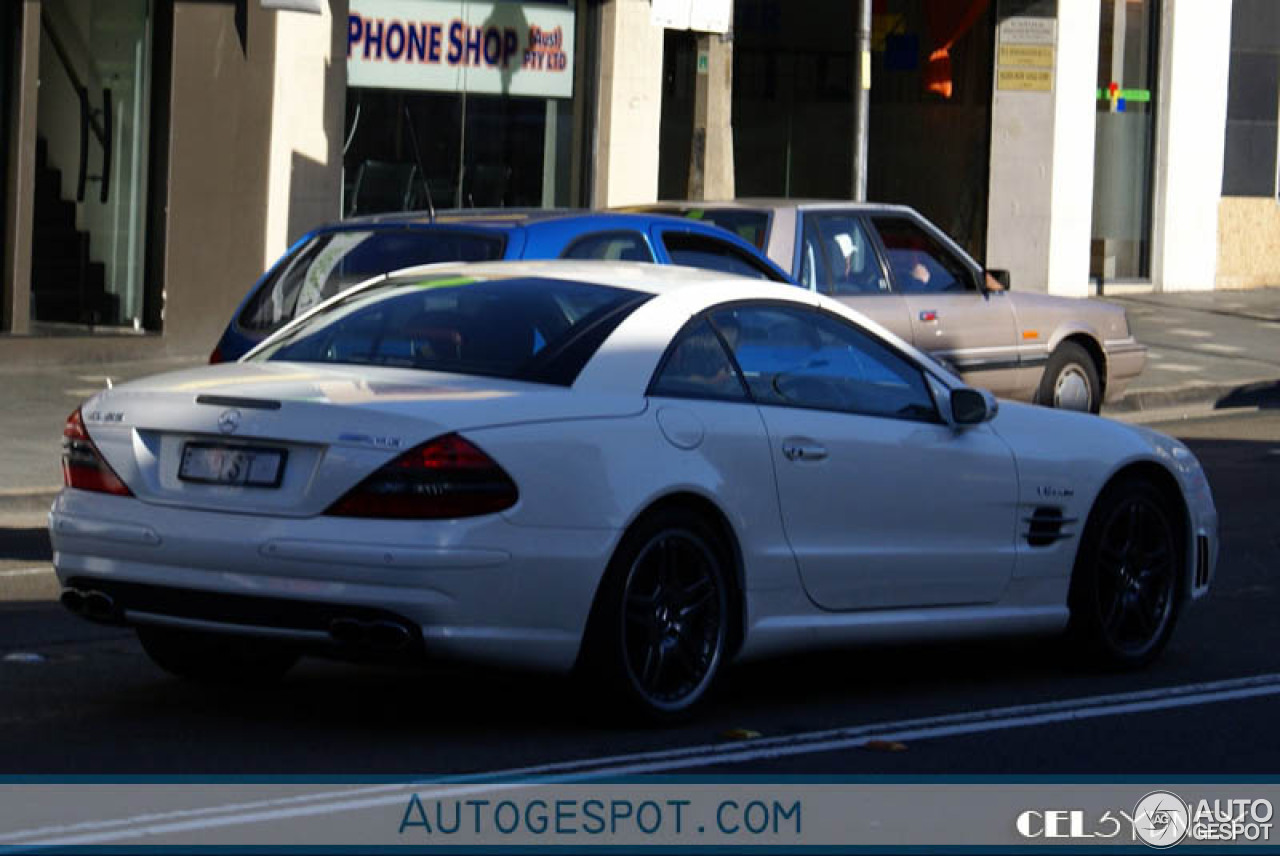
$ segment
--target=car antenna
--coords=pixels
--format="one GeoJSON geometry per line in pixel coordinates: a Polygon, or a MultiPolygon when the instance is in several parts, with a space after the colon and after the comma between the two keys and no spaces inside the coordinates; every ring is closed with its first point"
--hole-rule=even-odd
{"type": "Polygon", "coordinates": [[[425,192],[431,222],[434,223],[436,219],[436,214],[426,172],[421,159],[416,134],[408,104],[404,104],[403,108],[414,154],[415,161],[419,171],[425,192]]]}

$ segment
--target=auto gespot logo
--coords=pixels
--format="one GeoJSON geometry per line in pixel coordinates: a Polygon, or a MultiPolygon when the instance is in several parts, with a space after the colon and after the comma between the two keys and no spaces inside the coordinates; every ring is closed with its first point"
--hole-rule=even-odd
{"type": "Polygon", "coordinates": [[[1268,842],[1272,831],[1273,806],[1268,799],[1207,798],[1185,801],[1178,795],[1169,790],[1155,790],[1143,796],[1131,811],[1106,811],[1099,814],[1081,809],[1066,808],[1022,811],[1016,818],[1015,827],[1022,837],[1032,839],[1074,840],[1087,839],[1140,841],[1156,849],[1169,848],[1187,839],[1198,842],[1268,842]]]}

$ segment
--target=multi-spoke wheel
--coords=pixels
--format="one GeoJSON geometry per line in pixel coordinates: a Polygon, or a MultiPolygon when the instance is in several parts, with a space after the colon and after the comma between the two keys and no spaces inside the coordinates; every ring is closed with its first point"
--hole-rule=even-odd
{"type": "Polygon", "coordinates": [[[1088,352],[1075,342],[1063,342],[1051,354],[1041,381],[1037,396],[1037,402],[1054,408],[1097,413],[1101,406],[1101,387],[1098,370],[1088,352]]]}
{"type": "Polygon", "coordinates": [[[1178,614],[1185,566],[1181,524],[1167,499],[1151,483],[1131,478],[1108,487],[1090,515],[1077,559],[1071,594],[1072,630],[1093,654],[1112,666],[1141,666],[1157,656],[1170,636],[1178,614]]]}
{"type": "Polygon", "coordinates": [[[598,667],[627,703],[651,718],[670,719],[686,714],[707,694],[726,657],[729,621],[729,602],[725,551],[710,528],[689,514],[663,511],[642,520],[625,538],[610,565],[587,643],[598,667]]]}

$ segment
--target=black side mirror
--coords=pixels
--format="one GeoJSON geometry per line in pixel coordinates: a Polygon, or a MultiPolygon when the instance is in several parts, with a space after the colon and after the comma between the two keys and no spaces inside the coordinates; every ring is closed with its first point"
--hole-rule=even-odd
{"type": "Polygon", "coordinates": [[[987,269],[986,275],[999,284],[1003,290],[1012,290],[1010,270],[1004,269],[987,269]]]}
{"type": "Polygon", "coordinates": [[[977,389],[967,388],[952,389],[950,397],[950,402],[953,421],[958,425],[964,426],[980,424],[988,418],[988,410],[986,397],[977,389]]]}

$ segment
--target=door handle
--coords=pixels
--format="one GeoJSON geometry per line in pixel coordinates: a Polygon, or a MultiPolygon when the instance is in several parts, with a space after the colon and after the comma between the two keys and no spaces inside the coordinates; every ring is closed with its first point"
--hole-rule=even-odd
{"type": "Polygon", "coordinates": [[[812,442],[803,442],[791,440],[784,442],[782,446],[783,455],[790,461],[814,461],[826,459],[828,453],[825,447],[812,442]]]}

